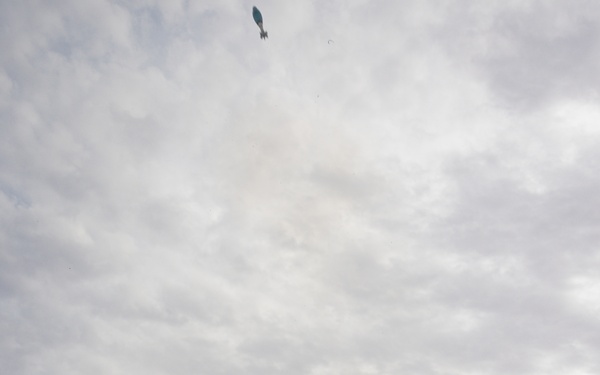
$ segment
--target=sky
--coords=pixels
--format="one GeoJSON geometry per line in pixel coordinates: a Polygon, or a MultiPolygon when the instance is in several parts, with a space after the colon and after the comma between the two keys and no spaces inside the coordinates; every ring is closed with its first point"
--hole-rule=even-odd
{"type": "Polygon", "coordinates": [[[0,369],[10,375],[180,374],[435,375],[583,375],[600,373],[600,172],[600,29],[600,5],[592,1],[430,1],[300,0],[296,2],[232,0],[7,0],[0,5],[0,369]],[[251,14],[254,4],[261,10],[269,38],[262,41],[251,14]]]}

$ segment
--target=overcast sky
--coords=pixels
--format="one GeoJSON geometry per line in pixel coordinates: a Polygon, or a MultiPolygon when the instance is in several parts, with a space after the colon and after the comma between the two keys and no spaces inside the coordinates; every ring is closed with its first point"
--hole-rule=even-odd
{"type": "Polygon", "coordinates": [[[469,1],[265,0],[257,4],[247,0],[7,0],[0,3],[0,373],[14,375],[304,374],[313,375],[383,374],[448,375],[584,375],[600,373],[600,31],[600,6],[592,1],[469,1]],[[254,4],[261,10],[269,39],[262,41],[250,10],[254,4]]]}

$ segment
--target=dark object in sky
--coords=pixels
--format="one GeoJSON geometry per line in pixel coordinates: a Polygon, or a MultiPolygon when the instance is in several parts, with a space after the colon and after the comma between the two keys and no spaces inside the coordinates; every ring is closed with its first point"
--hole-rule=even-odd
{"type": "Polygon", "coordinates": [[[268,37],[268,32],[266,32],[263,28],[263,21],[261,12],[260,12],[256,6],[254,6],[253,9],[253,17],[255,22],[256,22],[260,29],[260,35],[261,39],[269,38],[268,37]]]}
{"type": "Polygon", "coordinates": [[[333,40],[328,40],[328,44],[335,43],[333,40]]]}

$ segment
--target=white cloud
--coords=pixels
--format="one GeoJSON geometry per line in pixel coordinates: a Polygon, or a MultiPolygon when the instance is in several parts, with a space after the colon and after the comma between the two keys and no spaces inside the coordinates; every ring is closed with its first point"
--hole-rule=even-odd
{"type": "Polygon", "coordinates": [[[598,372],[597,279],[598,207],[598,112],[594,104],[597,46],[591,21],[598,9],[569,7],[557,2],[432,3],[302,2],[292,6],[281,3],[118,1],[23,3],[1,4],[0,113],[0,364],[12,374],[137,374],[190,373],[395,374],[590,374],[598,372]],[[270,39],[261,41],[250,14],[253,4],[261,8],[270,39]]]}

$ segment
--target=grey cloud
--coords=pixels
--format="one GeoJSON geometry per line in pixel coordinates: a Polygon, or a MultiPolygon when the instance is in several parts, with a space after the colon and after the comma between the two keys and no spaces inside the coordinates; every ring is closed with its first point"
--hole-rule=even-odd
{"type": "Polygon", "coordinates": [[[509,110],[527,111],[539,109],[564,98],[590,98],[597,90],[596,69],[595,61],[598,54],[597,30],[594,24],[594,15],[600,11],[597,7],[587,2],[582,2],[565,5],[557,2],[544,3],[533,1],[505,7],[492,3],[484,5],[466,6],[459,1],[451,6],[450,16],[432,36],[443,41],[444,47],[461,64],[471,65],[479,71],[482,79],[488,82],[500,105],[509,110]]]}
{"type": "Polygon", "coordinates": [[[533,14],[500,16],[496,22],[495,33],[500,36],[498,43],[508,45],[482,59],[484,69],[489,72],[494,89],[503,97],[518,108],[535,108],[552,99],[568,96],[585,97],[593,94],[597,89],[597,82],[589,77],[596,75],[595,61],[598,49],[597,31],[593,25],[593,21],[584,17],[578,17],[571,21],[575,26],[557,35],[555,23],[559,22],[554,12],[538,14],[533,14]]]}

